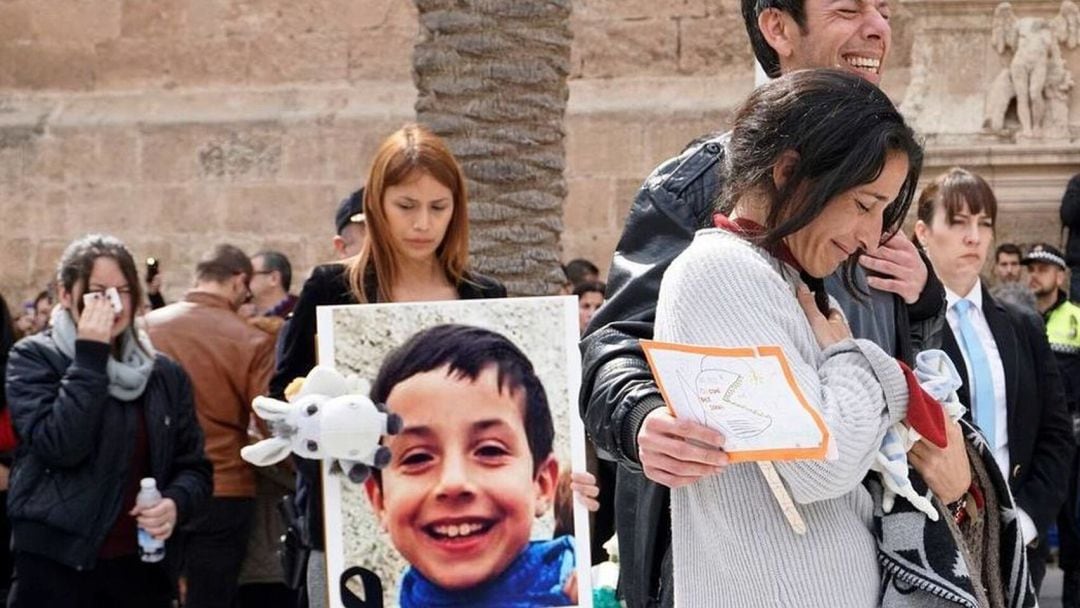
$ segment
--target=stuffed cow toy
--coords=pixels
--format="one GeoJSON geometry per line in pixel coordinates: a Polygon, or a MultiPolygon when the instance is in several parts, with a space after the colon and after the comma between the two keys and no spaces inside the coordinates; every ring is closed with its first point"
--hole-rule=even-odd
{"type": "Polygon", "coordinates": [[[332,368],[317,365],[304,381],[301,390],[287,402],[265,397],[256,397],[252,404],[257,415],[268,423],[273,436],[241,449],[243,460],[258,466],[268,466],[281,461],[291,452],[303,458],[332,461],[331,472],[344,471],[353,483],[363,483],[373,468],[381,469],[389,463],[391,454],[387,447],[380,445],[381,436],[399,433],[403,425],[400,417],[387,411],[384,404],[376,404],[367,396],[369,389],[367,383],[355,377],[347,378],[332,368]]]}

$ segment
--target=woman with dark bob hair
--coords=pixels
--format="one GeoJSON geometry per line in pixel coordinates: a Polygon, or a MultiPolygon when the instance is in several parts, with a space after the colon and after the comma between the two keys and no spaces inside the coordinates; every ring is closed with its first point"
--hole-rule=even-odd
{"type": "Polygon", "coordinates": [[[899,229],[914,195],[924,153],[913,133],[885,94],[859,77],[832,69],[794,72],[759,87],[737,111],[728,149],[728,183],[720,204],[729,214],[715,216],[716,227],[699,231],[690,247],[673,262],[663,279],[656,316],[656,339],[672,342],[725,347],[780,345],[798,386],[829,427],[836,459],[775,462],[780,483],[769,484],[761,468],[751,463],[702,465],[694,482],[672,489],[672,542],[675,594],[679,606],[802,606],[869,607],[878,605],[882,586],[875,539],[871,530],[872,500],[862,484],[888,427],[906,418],[909,397],[907,379],[899,363],[870,341],[852,339],[847,323],[822,289],[822,279],[845,263],[850,271],[861,252],[872,253],[899,229]],[[796,533],[795,515],[781,511],[778,501],[789,502],[806,526],[805,534],[796,533]]]}
{"type": "Polygon", "coordinates": [[[155,353],[145,333],[135,327],[135,315],[143,293],[130,251],[113,236],[89,235],[69,244],[58,266],[59,301],[47,330],[19,341],[10,352],[6,381],[7,402],[19,440],[10,485],[8,505],[16,574],[8,606],[97,606],[168,607],[174,592],[162,562],[149,563],[139,560],[136,527],[164,540],[208,498],[212,485],[211,465],[204,455],[202,434],[195,416],[190,381],[179,365],[155,353]],[[150,508],[135,507],[141,478],[153,478],[164,499],[150,508]]]}
{"type": "MultiPolygon", "coordinates": [[[[971,555],[1019,555],[1025,545],[1032,582],[1037,591],[1044,577],[1048,543],[1043,541],[1066,496],[1075,447],[1062,379],[1042,321],[1034,311],[1000,302],[992,296],[979,276],[993,244],[999,207],[991,185],[979,174],[959,167],[950,169],[925,186],[917,203],[915,233],[946,288],[948,330],[942,344],[965,381],[958,393],[961,401],[969,406],[971,419],[986,438],[970,442],[984,457],[974,460],[976,473],[1001,487],[1007,482],[1013,493],[998,491],[999,511],[1005,514],[998,534],[971,544],[971,555]]],[[[1069,589],[1069,568],[1065,568],[1066,594],[1069,589]]],[[[1066,502],[1070,517],[1076,505],[1066,502]]]]}

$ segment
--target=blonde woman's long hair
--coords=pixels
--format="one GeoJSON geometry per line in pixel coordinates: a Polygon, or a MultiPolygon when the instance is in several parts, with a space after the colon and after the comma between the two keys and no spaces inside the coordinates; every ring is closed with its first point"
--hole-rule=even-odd
{"type": "Polygon", "coordinates": [[[386,189],[415,179],[420,173],[428,174],[451,191],[453,196],[453,211],[445,236],[435,253],[445,274],[452,284],[457,285],[464,279],[468,264],[468,220],[466,182],[460,167],[443,140],[423,125],[407,124],[384,140],[374,158],[366,184],[363,205],[367,226],[367,237],[361,253],[348,263],[348,280],[352,294],[359,303],[368,302],[371,295],[367,293],[364,280],[367,272],[374,272],[377,288],[376,300],[390,302],[392,289],[398,279],[401,253],[397,251],[388,231],[388,222],[383,201],[386,189]]]}

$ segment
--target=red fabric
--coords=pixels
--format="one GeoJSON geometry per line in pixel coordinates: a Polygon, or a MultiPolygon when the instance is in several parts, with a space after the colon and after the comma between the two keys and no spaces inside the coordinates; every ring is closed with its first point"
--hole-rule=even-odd
{"type": "MultiPolygon", "coordinates": [[[[754,221],[744,218],[732,219],[718,212],[713,215],[714,226],[731,232],[751,236],[757,236],[765,233],[765,228],[754,221]]],[[[803,272],[803,268],[795,258],[789,247],[782,243],[770,253],[794,268],[798,272],[803,272]]]]}
{"type": "MultiPolygon", "coordinates": [[[[976,483],[973,482],[969,488],[966,498],[970,498],[974,503],[975,511],[983,511],[985,504],[985,498],[976,483]]],[[[968,508],[970,505],[965,502],[964,507],[958,511],[954,512],[954,521],[958,526],[964,524],[970,517],[968,508]]]]}
{"type": "Polygon", "coordinates": [[[129,465],[128,473],[123,490],[120,512],[104,540],[98,556],[101,559],[113,559],[124,556],[136,554],[138,551],[136,519],[128,513],[135,505],[141,479],[148,476],[150,472],[150,459],[145,414],[142,404],[125,404],[124,407],[134,407],[137,412],[135,444],[129,465]]]}
{"type": "Polygon", "coordinates": [[[926,439],[936,446],[943,449],[948,445],[943,408],[939,402],[922,389],[911,369],[903,361],[897,361],[903,371],[909,392],[908,410],[906,419],[910,426],[926,439]]]}
{"type": "Polygon", "coordinates": [[[13,429],[10,416],[10,409],[4,408],[0,413],[0,452],[7,452],[12,451],[18,446],[18,439],[13,429]]]}
{"type": "Polygon", "coordinates": [[[751,236],[756,236],[764,233],[764,226],[745,218],[738,218],[732,219],[721,213],[718,212],[713,215],[714,226],[732,232],[737,232],[747,234],[751,236]]]}
{"type": "Polygon", "coordinates": [[[983,510],[985,503],[985,498],[982,492],[977,485],[973,482],[969,489],[969,493],[974,501],[976,506],[979,511],[983,510]]]}

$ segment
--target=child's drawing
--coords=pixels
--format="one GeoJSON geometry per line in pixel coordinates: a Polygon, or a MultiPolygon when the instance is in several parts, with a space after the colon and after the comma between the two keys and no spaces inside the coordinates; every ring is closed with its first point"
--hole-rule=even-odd
{"type": "Polygon", "coordinates": [[[782,350],[773,346],[730,349],[641,341],[666,403],[676,417],[686,417],[722,432],[726,438],[725,449],[733,461],[825,458],[828,452],[828,431],[818,412],[809,405],[794,380],[782,350]]]}
{"type": "Polygon", "coordinates": [[[765,381],[764,376],[740,360],[703,356],[700,363],[700,369],[693,385],[686,380],[681,369],[677,374],[688,404],[700,407],[694,409],[696,416],[702,424],[720,429],[729,437],[744,439],[758,436],[772,426],[773,418],[769,413],[750,405],[753,391],[765,381]],[[736,372],[728,366],[742,368],[736,372]]]}

